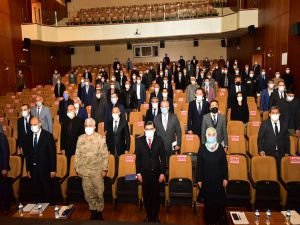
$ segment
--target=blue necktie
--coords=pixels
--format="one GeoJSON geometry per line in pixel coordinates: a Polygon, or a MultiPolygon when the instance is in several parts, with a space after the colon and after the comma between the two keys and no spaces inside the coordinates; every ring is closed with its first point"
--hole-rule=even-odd
{"type": "Polygon", "coordinates": [[[37,139],[37,134],[34,134],[34,142],[33,147],[36,152],[38,140],[37,139]]]}

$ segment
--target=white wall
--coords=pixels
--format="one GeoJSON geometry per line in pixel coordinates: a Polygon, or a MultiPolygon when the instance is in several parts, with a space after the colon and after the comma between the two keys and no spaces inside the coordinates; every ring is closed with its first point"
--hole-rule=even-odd
{"type": "Polygon", "coordinates": [[[75,54],[71,58],[72,66],[79,65],[87,65],[106,64],[111,64],[117,56],[123,64],[129,56],[133,62],[160,62],[167,52],[171,60],[178,60],[181,54],[187,60],[195,56],[199,59],[203,59],[207,57],[211,59],[218,59],[221,55],[225,58],[227,57],[226,48],[221,48],[221,40],[199,40],[199,47],[193,47],[193,40],[185,40],[183,41],[165,41],[165,49],[159,48],[159,57],[135,58],[133,56],[133,50],[127,50],[127,44],[109,45],[104,45],[100,46],[101,50],[100,52],[95,52],[95,46],[81,46],[75,47],[75,54]]]}

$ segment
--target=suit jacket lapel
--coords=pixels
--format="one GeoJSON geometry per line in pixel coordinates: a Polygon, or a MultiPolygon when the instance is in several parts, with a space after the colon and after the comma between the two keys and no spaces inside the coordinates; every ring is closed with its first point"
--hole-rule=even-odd
{"type": "Polygon", "coordinates": [[[271,120],[269,118],[268,124],[269,128],[273,135],[274,136],[276,137],[273,127],[271,120]]]}

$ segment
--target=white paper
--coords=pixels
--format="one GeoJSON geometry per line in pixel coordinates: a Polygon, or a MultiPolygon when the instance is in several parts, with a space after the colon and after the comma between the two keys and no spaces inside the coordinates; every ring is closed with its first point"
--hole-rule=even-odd
{"type": "Polygon", "coordinates": [[[29,212],[37,205],[35,204],[28,204],[23,208],[23,212],[29,212]]]}
{"type": "Polygon", "coordinates": [[[42,207],[41,212],[42,212],[48,207],[49,203],[39,203],[37,204],[36,204],[32,210],[31,209],[30,214],[38,214],[38,206],[41,205],[42,207]]]}
{"type": "Polygon", "coordinates": [[[282,60],[281,65],[287,65],[287,61],[288,53],[286,52],[284,53],[282,53],[282,60]]]}
{"type": "MultiPolygon", "coordinates": [[[[300,225],[300,216],[295,210],[291,210],[290,213],[291,213],[291,217],[290,221],[292,225],[300,225]]],[[[285,217],[286,215],[286,211],[281,211],[281,212],[285,217]]]]}
{"type": "Polygon", "coordinates": [[[234,211],[230,211],[231,218],[234,224],[242,224],[244,225],[249,224],[249,221],[248,221],[246,216],[244,212],[234,211]],[[233,214],[237,214],[238,218],[238,220],[234,220],[232,213],[233,214]]]}
{"type": "Polygon", "coordinates": [[[177,141],[173,141],[175,142],[172,142],[172,150],[175,150],[175,146],[177,146],[177,141]]]}

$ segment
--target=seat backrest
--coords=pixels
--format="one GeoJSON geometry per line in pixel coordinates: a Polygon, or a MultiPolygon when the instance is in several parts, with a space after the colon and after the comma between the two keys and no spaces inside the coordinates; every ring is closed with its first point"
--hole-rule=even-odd
{"type": "Polygon", "coordinates": [[[112,179],[114,178],[115,174],[115,159],[114,155],[110,154],[108,157],[108,168],[107,177],[111,178],[112,179]]]}
{"type": "Polygon", "coordinates": [[[250,137],[252,135],[257,135],[261,124],[261,121],[251,121],[247,123],[247,127],[246,131],[247,137],[250,137]]]}
{"type": "Polygon", "coordinates": [[[191,159],[189,156],[185,155],[172,155],[169,160],[169,180],[176,178],[186,178],[192,180],[192,164],[191,159]]]}
{"type": "Polygon", "coordinates": [[[130,174],[136,174],[136,163],[135,165],[136,155],[134,154],[124,154],[119,157],[118,178],[119,177],[123,177],[130,174]]]}
{"type": "Polygon", "coordinates": [[[140,121],[138,122],[134,122],[133,125],[132,130],[132,134],[133,136],[138,135],[143,135],[144,133],[144,121],[140,121]]]}
{"type": "Polygon", "coordinates": [[[59,123],[54,122],[53,127],[53,137],[56,142],[58,139],[59,139],[61,130],[61,127],[59,123]]]}
{"type": "Polygon", "coordinates": [[[228,138],[228,154],[246,154],[246,141],[245,137],[240,135],[229,135],[228,138]]]}
{"type": "Polygon", "coordinates": [[[132,124],[135,122],[142,121],[143,121],[143,116],[142,112],[131,112],[129,116],[129,123],[132,124]]]}
{"type": "Polygon", "coordinates": [[[77,174],[74,166],[75,156],[74,154],[71,158],[70,162],[69,173],[69,177],[76,176],[77,176],[77,174]]]}
{"type": "Polygon", "coordinates": [[[140,111],[144,117],[145,115],[146,117],[146,113],[149,108],[149,104],[147,103],[143,103],[145,104],[141,104],[140,107],[140,111]]]}
{"type": "Polygon", "coordinates": [[[10,156],[10,160],[9,165],[10,163],[10,169],[8,173],[8,177],[15,178],[21,175],[22,171],[22,161],[21,157],[17,156],[10,156]]]}
{"type": "Polygon", "coordinates": [[[228,121],[227,126],[228,135],[237,135],[244,136],[245,132],[244,131],[244,126],[243,122],[239,121],[228,121]]]}
{"type": "Polygon", "coordinates": [[[259,155],[258,151],[258,147],[257,142],[258,135],[251,135],[249,139],[249,152],[252,157],[254,156],[258,156],[259,155]]]}
{"type": "Polygon", "coordinates": [[[129,152],[132,154],[136,153],[135,152],[135,141],[136,137],[134,135],[130,135],[130,148],[129,152]]]}
{"type": "Polygon", "coordinates": [[[57,155],[57,171],[56,175],[57,177],[61,177],[61,178],[65,176],[66,176],[67,172],[67,160],[66,156],[62,155],[57,155]]]}
{"type": "Polygon", "coordinates": [[[229,180],[241,180],[248,181],[248,179],[247,160],[245,156],[241,155],[227,155],[228,170],[228,174],[229,180]]]}
{"type": "Polygon", "coordinates": [[[12,137],[7,137],[8,143],[9,145],[10,155],[14,155],[16,152],[16,139],[12,137]]]}
{"type": "Polygon", "coordinates": [[[197,153],[199,151],[200,145],[201,145],[199,136],[194,134],[186,134],[184,135],[183,135],[182,139],[181,154],[186,153],[197,153]]]}
{"type": "Polygon", "coordinates": [[[286,156],[288,157],[283,157],[281,161],[281,177],[282,179],[285,183],[290,182],[296,181],[300,182],[300,157],[298,156],[286,156]]]}
{"type": "Polygon", "coordinates": [[[298,138],[294,136],[290,136],[290,153],[291,155],[295,155],[297,152],[298,138]]]}
{"type": "Polygon", "coordinates": [[[255,182],[264,180],[273,181],[278,181],[277,176],[277,171],[275,158],[270,156],[254,156],[251,160],[251,176],[254,181],[255,182]]]}

